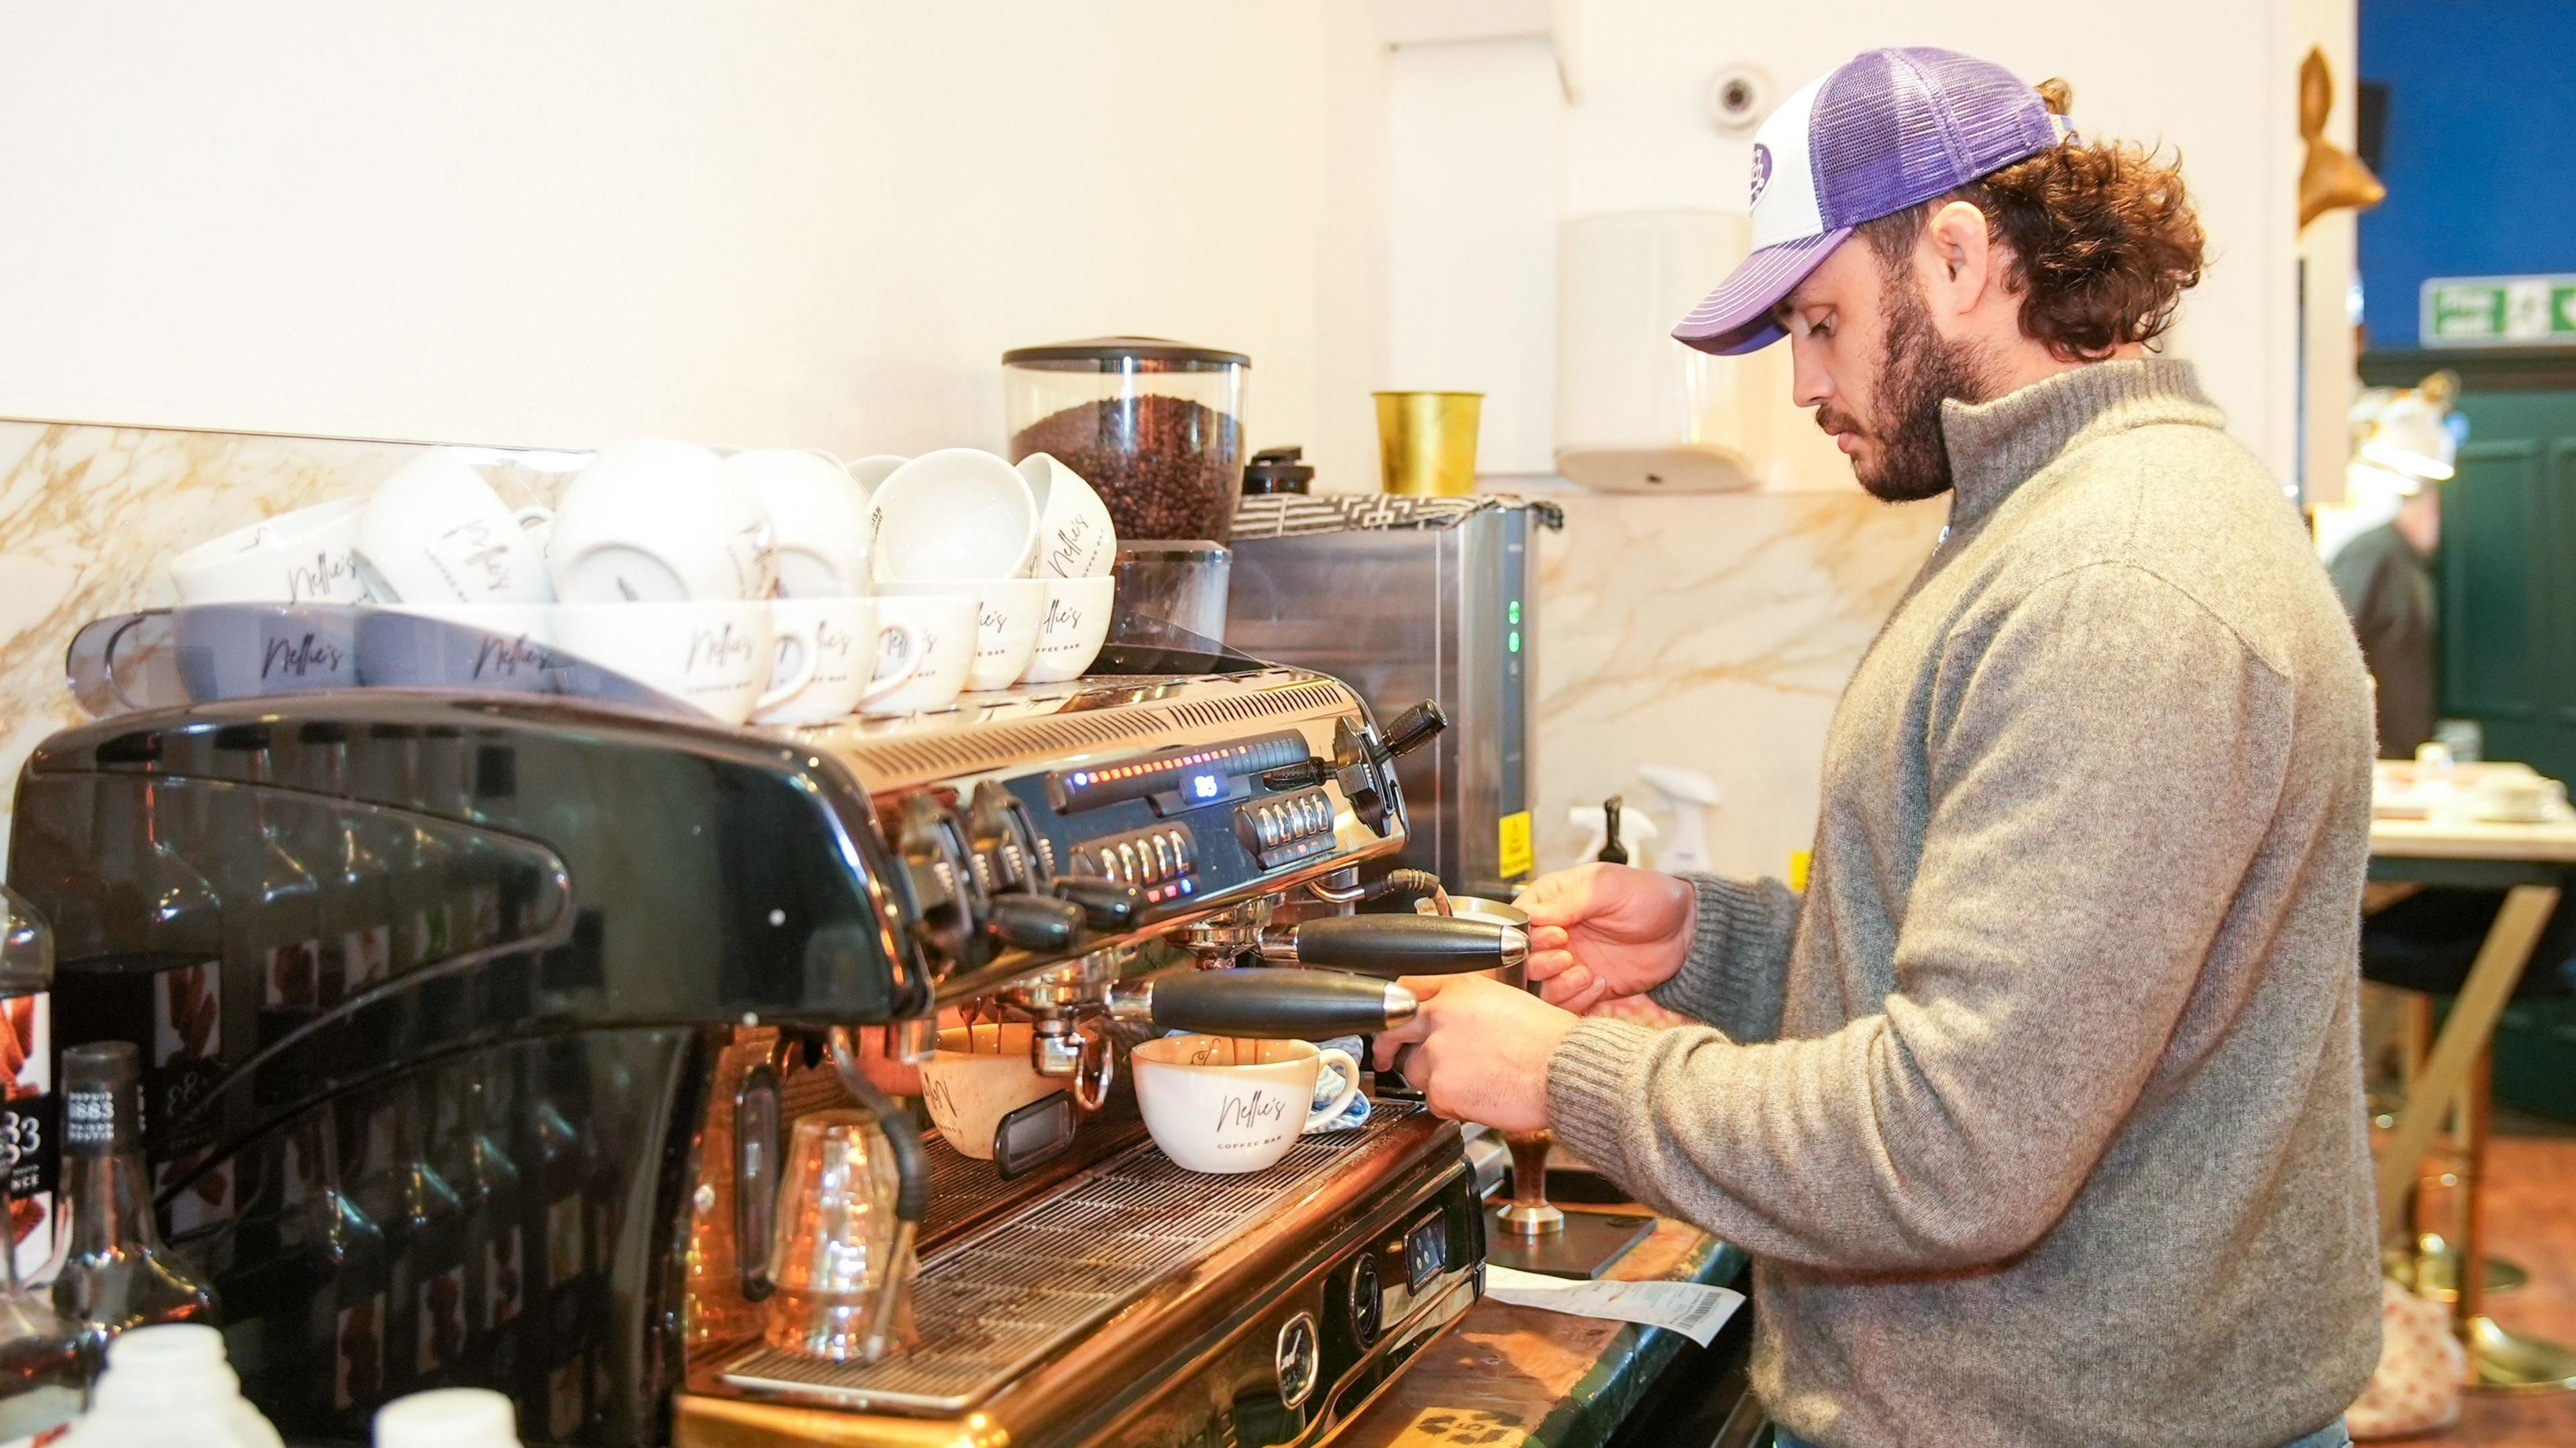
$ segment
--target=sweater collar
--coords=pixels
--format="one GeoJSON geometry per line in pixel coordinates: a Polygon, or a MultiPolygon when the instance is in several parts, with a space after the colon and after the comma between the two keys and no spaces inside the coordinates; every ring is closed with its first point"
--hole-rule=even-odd
{"type": "Polygon", "coordinates": [[[1983,405],[1946,400],[1941,409],[1943,436],[1955,481],[1950,526],[1954,530],[1992,511],[2024,481],[2076,447],[2117,432],[2154,424],[2179,423],[2221,428],[2225,417],[2200,389],[2192,364],[2178,359],[2153,357],[2086,364],[2029,385],[1983,405]]]}

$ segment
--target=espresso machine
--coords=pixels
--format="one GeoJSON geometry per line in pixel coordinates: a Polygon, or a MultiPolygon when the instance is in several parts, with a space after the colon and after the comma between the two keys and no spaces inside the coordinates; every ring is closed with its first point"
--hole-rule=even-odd
{"type": "Polygon", "coordinates": [[[992,695],[938,716],[745,730],[566,698],[361,690],[203,704],[113,716],[47,739],[19,778],[9,881],[58,924],[57,1039],[129,1038],[141,1047],[154,1188],[173,1241],[214,1278],[244,1390],[298,1443],[359,1441],[378,1402],[429,1386],[485,1385],[512,1395],[531,1445],[1280,1444],[1318,1441],[1474,1301],[1481,1278],[1483,1220],[1456,1126],[1389,1099],[1358,1129],[1309,1134],[1275,1167],[1231,1177],[1184,1172],[1146,1139],[1120,1065],[1129,1044],[1174,1029],[1306,1039],[1387,1029],[1414,1009],[1396,975],[1517,965],[1526,938],[1490,921],[1353,914],[1360,866],[1404,849],[1408,822],[1396,760],[1441,730],[1429,704],[1382,726],[1352,688],[1322,673],[1226,661],[1220,673],[1107,676],[992,695]],[[826,1355],[773,1346],[773,1242],[800,1207],[780,1159],[797,1120],[858,1104],[878,1114],[895,1173],[895,1249],[865,1351],[826,1355]],[[1003,1118],[982,1161],[919,1129],[899,1097],[942,1012],[1027,1022],[1032,1063],[1063,1089],[1003,1118]]]}

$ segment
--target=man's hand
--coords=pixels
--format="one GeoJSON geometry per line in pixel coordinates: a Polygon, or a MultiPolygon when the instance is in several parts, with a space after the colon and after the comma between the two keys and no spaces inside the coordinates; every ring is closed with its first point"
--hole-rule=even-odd
{"type": "Polygon", "coordinates": [[[1547,1066],[1559,1043],[1578,1023],[1578,1017],[1496,980],[1472,975],[1404,978],[1401,983],[1420,998],[1419,1013],[1402,1027],[1376,1036],[1376,1065],[1388,1068],[1408,1045],[1403,1070],[1437,1116],[1478,1122],[1506,1131],[1536,1131],[1548,1128],[1547,1066]]]}
{"type": "Polygon", "coordinates": [[[1620,865],[1593,863],[1540,877],[1514,902],[1530,916],[1528,974],[1548,1002],[1580,1014],[1605,998],[1641,995],[1673,977],[1686,957],[1695,921],[1696,893],[1687,882],[1671,875],[1620,865]]]}

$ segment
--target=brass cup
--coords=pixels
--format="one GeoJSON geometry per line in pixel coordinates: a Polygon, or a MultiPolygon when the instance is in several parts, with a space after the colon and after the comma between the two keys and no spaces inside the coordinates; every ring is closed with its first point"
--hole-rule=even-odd
{"type": "Polygon", "coordinates": [[[1402,495],[1464,495],[1475,491],[1476,456],[1482,394],[1473,392],[1394,391],[1375,393],[1384,492],[1402,495]]]}
{"type": "Polygon", "coordinates": [[[874,1114],[859,1109],[812,1112],[796,1120],[779,1197],[783,1207],[774,1236],[764,1340],[773,1347],[835,1362],[868,1361],[917,1341],[909,1288],[913,1265],[893,1212],[900,1178],[874,1114]],[[889,1272],[897,1275],[892,1322],[880,1323],[880,1305],[889,1272]]]}

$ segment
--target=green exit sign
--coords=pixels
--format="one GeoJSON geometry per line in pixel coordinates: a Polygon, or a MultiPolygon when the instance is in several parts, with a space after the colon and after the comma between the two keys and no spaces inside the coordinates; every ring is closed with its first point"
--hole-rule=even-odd
{"type": "Polygon", "coordinates": [[[2576,275],[2427,279],[2421,289],[2420,345],[2431,347],[2474,346],[2576,346],[2576,275]]]}

